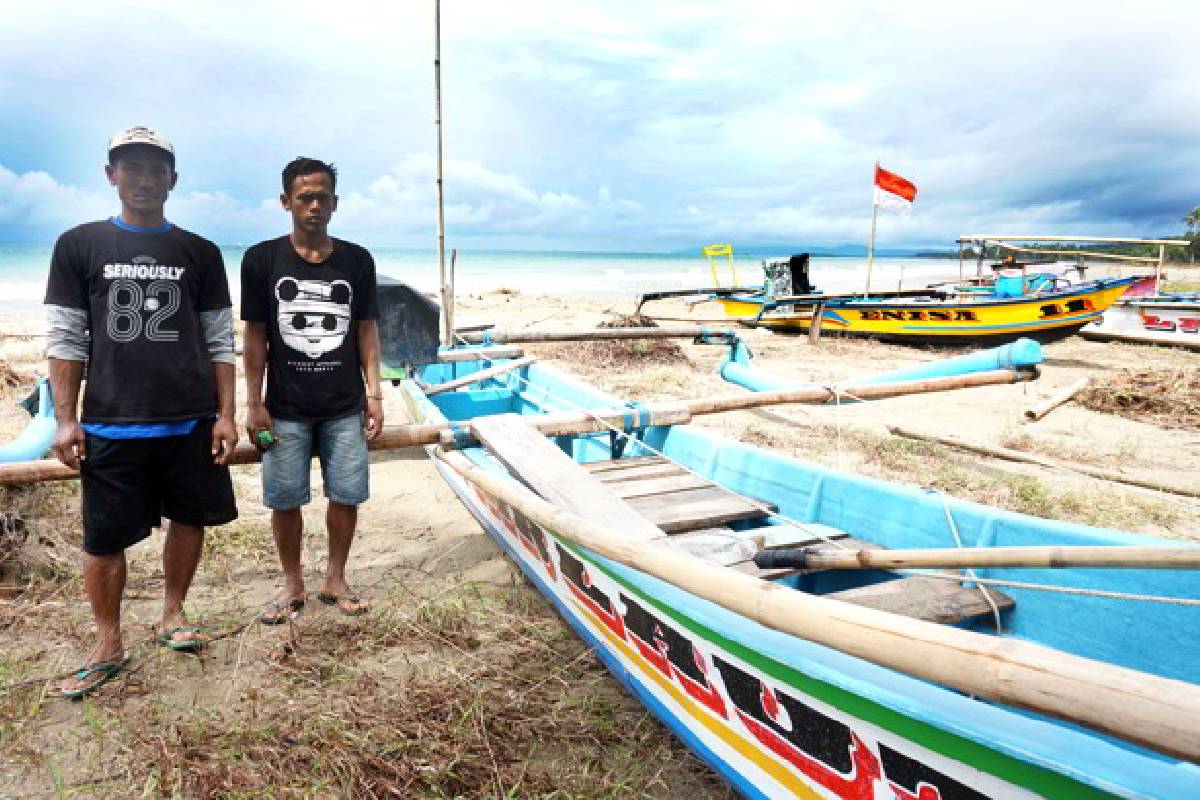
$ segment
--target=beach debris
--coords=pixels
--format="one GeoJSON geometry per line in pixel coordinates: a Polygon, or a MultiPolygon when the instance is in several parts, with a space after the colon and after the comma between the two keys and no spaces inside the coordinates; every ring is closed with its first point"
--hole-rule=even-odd
{"type": "Polygon", "coordinates": [[[1055,409],[1073,399],[1080,392],[1087,388],[1090,382],[1089,378],[1085,377],[1079,379],[1047,399],[1033,405],[1025,410],[1024,415],[1027,421],[1039,421],[1055,409]]]}
{"type": "Polygon", "coordinates": [[[12,389],[28,385],[36,379],[32,375],[13,368],[7,361],[0,359],[0,389],[12,389]]]}
{"type": "Polygon", "coordinates": [[[1163,369],[1159,370],[1127,370],[1114,376],[1103,384],[1093,384],[1076,396],[1076,402],[1090,409],[1157,425],[1161,427],[1200,431],[1200,371],[1193,369],[1163,369]]]}
{"type": "MultiPolygon", "coordinates": [[[[672,339],[658,339],[608,340],[595,340],[554,346],[548,350],[550,357],[576,363],[585,362],[593,367],[606,368],[662,364],[691,364],[681,345],[672,339]]],[[[656,328],[660,327],[652,318],[641,314],[625,314],[614,312],[609,320],[599,323],[597,327],[603,329],[634,328],[656,328]]]]}
{"type": "Polygon", "coordinates": [[[1200,497],[1200,489],[1188,486],[1174,485],[1151,479],[1128,475],[1122,472],[1054,459],[999,446],[965,437],[931,431],[921,431],[898,425],[888,425],[888,431],[895,436],[921,441],[931,442],[1004,460],[1033,464],[1051,469],[1073,472],[1104,480],[1186,497],[1200,497]]]}

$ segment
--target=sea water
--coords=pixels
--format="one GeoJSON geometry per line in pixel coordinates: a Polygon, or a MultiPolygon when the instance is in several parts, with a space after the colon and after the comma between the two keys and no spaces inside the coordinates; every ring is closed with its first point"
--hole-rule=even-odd
{"type": "MultiPolygon", "coordinates": [[[[459,294],[477,294],[502,289],[561,296],[634,295],[652,291],[714,286],[713,270],[697,249],[697,254],[613,252],[576,252],[459,250],[455,265],[455,288],[459,294]]],[[[0,244],[0,309],[30,309],[41,305],[53,244],[0,244]]],[[[958,261],[949,259],[876,258],[872,271],[871,288],[876,291],[923,287],[932,282],[958,277],[958,261]]],[[[405,281],[419,290],[431,292],[437,289],[437,259],[434,250],[371,248],[379,273],[405,281]]],[[[859,257],[817,257],[812,260],[809,277],[819,290],[832,293],[862,291],[866,280],[866,259],[859,257]]],[[[776,255],[736,257],[732,266],[725,260],[717,261],[717,284],[726,286],[735,284],[754,287],[763,284],[763,259],[788,256],[783,250],[776,255]]],[[[245,247],[221,246],[233,296],[238,296],[240,263],[245,247]]]]}

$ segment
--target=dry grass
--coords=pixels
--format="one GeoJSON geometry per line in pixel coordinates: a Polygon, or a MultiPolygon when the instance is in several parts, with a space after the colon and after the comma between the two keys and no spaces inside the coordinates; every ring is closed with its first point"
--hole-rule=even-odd
{"type": "MultiPolygon", "coordinates": [[[[182,707],[169,698],[175,675],[148,674],[108,689],[83,708],[90,761],[67,781],[74,797],[320,798],[405,798],[496,797],[592,798],[692,796],[733,797],[717,778],[684,752],[647,712],[619,691],[593,655],[528,586],[451,585],[433,597],[419,597],[400,587],[376,612],[352,621],[333,614],[302,617],[289,637],[248,647],[266,651],[258,665],[268,678],[220,703],[182,707]]],[[[13,732],[40,714],[40,690],[33,686],[9,695],[9,713],[0,715],[0,746],[8,724],[10,754],[13,732]]],[[[40,756],[26,746],[15,754],[31,765],[40,756]]],[[[164,668],[175,672],[180,659],[170,659],[164,668]]]]}
{"type": "MultiPolygon", "coordinates": [[[[546,356],[568,363],[585,364],[591,369],[617,370],[658,365],[692,365],[679,343],[669,339],[634,339],[630,340],[597,340],[557,345],[545,348],[546,356]]],[[[614,314],[612,319],[598,324],[599,328],[619,328],[658,327],[654,320],[643,315],[614,314]]]]}
{"type": "Polygon", "coordinates": [[[1087,408],[1145,422],[1151,422],[1162,427],[1200,431],[1200,371],[1193,369],[1170,369],[1166,370],[1127,371],[1113,376],[1105,384],[1091,385],[1076,396],[1076,402],[1087,408]]]}
{"type": "MultiPolygon", "coordinates": [[[[73,581],[78,575],[74,555],[80,539],[78,528],[74,523],[78,499],[75,481],[7,486],[0,486],[0,597],[11,597],[26,591],[32,586],[53,589],[56,583],[73,581]]],[[[36,378],[33,374],[12,367],[0,358],[0,405],[4,405],[4,414],[0,422],[0,435],[14,435],[28,423],[29,417],[23,409],[15,408],[15,404],[23,399],[36,378]]]]}
{"type": "Polygon", "coordinates": [[[843,427],[839,433],[834,426],[818,423],[807,426],[786,427],[763,420],[742,425],[737,438],[746,443],[783,450],[803,458],[892,481],[936,489],[952,496],[1029,515],[1125,530],[1168,529],[1182,519],[1183,513],[1177,505],[1138,493],[1128,492],[1103,485],[1057,489],[1036,477],[991,467],[975,457],[938,444],[884,435],[857,428],[843,427]]]}

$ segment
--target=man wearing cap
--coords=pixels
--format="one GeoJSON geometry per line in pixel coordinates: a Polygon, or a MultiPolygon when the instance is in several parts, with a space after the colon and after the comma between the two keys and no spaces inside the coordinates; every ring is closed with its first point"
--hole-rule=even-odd
{"type": "Polygon", "coordinates": [[[275,442],[263,455],[263,498],[272,513],[272,528],[285,579],[284,589],[266,603],[259,620],[265,624],[279,624],[302,611],[306,599],[301,560],[303,524],[302,507],[310,501],[310,474],[313,455],[319,456],[327,505],[328,565],[318,600],[352,616],[367,611],[367,603],[350,588],[344,572],[356,527],[358,506],[369,498],[367,440],[379,436],[383,423],[375,264],[366,248],[329,236],[328,227],[337,204],[335,168],[312,158],[296,158],[283,169],[281,204],[291,215],[292,233],[253,246],[243,255],[241,309],[246,324],[244,354],[249,434],[256,439],[266,431],[275,442]],[[263,371],[268,377],[264,403],[263,371]]]}
{"type": "Polygon", "coordinates": [[[48,332],[47,354],[57,423],[54,453],[64,464],[80,470],[85,586],[97,628],[97,640],[82,667],[60,685],[63,696],[79,699],[119,672],[126,662],[121,627],[121,606],[126,577],[125,549],[147,537],[165,515],[169,520],[163,552],[164,604],[157,642],[174,650],[195,651],[206,641],[203,633],[186,620],[182,606],[202,552],[204,527],[229,522],[237,516],[227,462],[235,446],[235,375],[231,302],[222,257],[216,245],[165,220],[164,205],[177,180],[174,149],[169,140],[142,126],[116,133],[109,142],[106,174],[120,201],[121,215],[75,227],[59,237],[53,252],[45,300],[48,332]],[[76,407],[86,363],[88,376],[80,416],[76,407]]]}

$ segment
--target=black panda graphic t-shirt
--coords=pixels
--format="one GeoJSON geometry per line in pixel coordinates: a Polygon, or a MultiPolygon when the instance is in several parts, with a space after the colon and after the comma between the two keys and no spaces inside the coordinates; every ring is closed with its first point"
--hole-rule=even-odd
{"type": "Polygon", "coordinates": [[[131,232],[108,220],[83,224],[59,236],[53,252],[44,303],[85,312],[90,335],[87,382],[83,398],[82,423],[146,423],[181,421],[217,413],[217,395],[212,363],[200,314],[230,308],[228,284],[220,251],[211,241],[169,224],[152,232],[131,232]]]}
{"type": "Polygon", "coordinates": [[[273,417],[295,421],[316,421],[346,417],[363,411],[365,392],[358,347],[357,322],[377,319],[375,264],[366,248],[335,238],[331,255],[321,263],[311,263],[300,257],[287,236],[257,244],[246,251],[242,263],[241,317],[246,322],[267,322],[268,340],[266,407],[273,417]]]}

